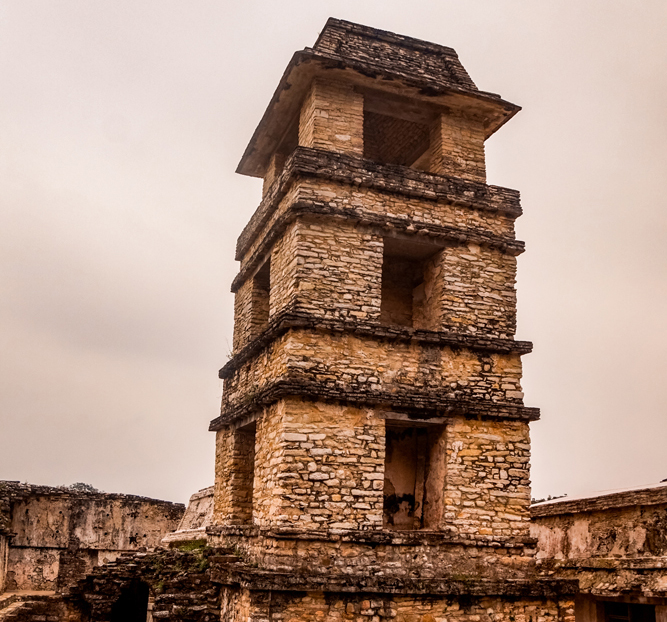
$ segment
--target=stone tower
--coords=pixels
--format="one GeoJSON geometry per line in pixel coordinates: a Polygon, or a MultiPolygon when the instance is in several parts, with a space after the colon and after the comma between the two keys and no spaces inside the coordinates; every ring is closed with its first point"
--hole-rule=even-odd
{"type": "Polygon", "coordinates": [[[221,415],[210,423],[217,436],[213,540],[221,546],[233,547],[258,570],[230,580],[227,619],[353,619],[358,616],[516,620],[563,620],[572,618],[571,585],[536,579],[533,562],[534,542],[529,536],[529,422],[538,418],[539,410],[523,406],[520,358],[532,344],[514,340],[516,312],[515,269],[524,244],[514,238],[514,221],[521,213],[518,191],[486,185],[484,142],[520,109],[496,95],[478,90],[450,48],[330,18],[314,46],[294,54],[237,170],[264,180],[262,201],[238,239],[236,256],[241,268],[231,287],[236,296],[233,357],[219,372],[224,384],[221,415]]]}

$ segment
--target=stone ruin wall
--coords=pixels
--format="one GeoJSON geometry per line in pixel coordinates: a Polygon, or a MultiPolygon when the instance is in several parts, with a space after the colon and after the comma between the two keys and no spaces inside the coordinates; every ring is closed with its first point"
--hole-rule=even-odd
{"type": "Polygon", "coordinates": [[[667,610],[664,606],[667,595],[667,485],[650,489],[623,492],[578,500],[565,500],[535,505],[532,509],[531,535],[537,539],[537,558],[539,566],[546,573],[565,578],[578,578],[582,593],[598,597],[616,598],[628,594],[650,599],[660,598],[661,611],[667,621],[667,610]]]}
{"type": "Polygon", "coordinates": [[[4,577],[4,591],[29,590],[62,590],[97,566],[115,559],[122,552],[157,547],[166,533],[176,528],[184,510],[184,505],[125,495],[71,492],[62,489],[6,483],[0,492],[6,495],[9,489],[16,489],[9,507],[7,561],[4,577]]]}

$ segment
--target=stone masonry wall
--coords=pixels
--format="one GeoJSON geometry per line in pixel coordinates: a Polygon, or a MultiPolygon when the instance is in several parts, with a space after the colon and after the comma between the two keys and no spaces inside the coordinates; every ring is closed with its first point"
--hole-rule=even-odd
{"type": "MultiPolygon", "coordinates": [[[[380,322],[383,251],[383,239],[377,233],[342,221],[299,219],[290,225],[284,236],[277,241],[271,255],[270,317],[289,307],[328,319],[348,319],[380,322]]],[[[516,295],[515,291],[516,257],[499,251],[474,244],[447,246],[429,262],[424,294],[430,310],[426,322],[418,313],[415,327],[436,330],[458,330],[466,333],[489,337],[512,338],[516,324],[516,295]]],[[[250,278],[237,293],[238,337],[235,341],[235,352],[248,341],[241,338],[256,334],[252,319],[252,298],[250,278]]]]}
{"type": "MultiPolygon", "coordinates": [[[[287,526],[305,529],[382,530],[385,454],[385,418],[392,418],[375,409],[311,402],[294,398],[284,400],[269,408],[258,418],[256,443],[253,521],[256,526],[273,528],[287,526]]],[[[478,421],[455,417],[446,423],[446,465],[431,465],[442,474],[442,504],[441,523],[430,527],[456,537],[492,541],[524,539],[528,536],[530,492],[529,485],[529,444],[527,423],[478,421]]],[[[232,523],[216,512],[216,521],[228,524],[232,523]]],[[[218,450],[218,460],[225,453],[218,450]]]]}
{"type": "Polygon", "coordinates": [[[282,525],[311,529],[332,528],[362,529],[375,528],[382,523],[382,489],[384,462],[384,425],[371,410],[302,401],[296,398],[286,400],[278,406],[267,409],[258,424],[257,440],[254,523],[260,526],[267,525],[275,527],[282,525]]]}
{"type": "Polygon", "coordinates": [[[539,570],[545,575],[578,580],[582,594],[605,600],[631,598],[635,601],[639,599],[667,599],[667,485],[649,489],[628,491],[582,499],[566,499],[534,505],[532,509],[533,518],[530,529],[531,536],[537,539],[537,551],[536,558],[539,570]]]}
{"type": "Polygon", "coordinates": [[[4,593],[5,587],[7,566],[8,548],[8,538],[4,534],[0,534],[0,594],[4,593]]]}
{"type": "Polygon", "coordinates": [[[446,248],[441,255],[441,276],[446,284],[441,291],[442,299],[442,328],[481,335],[503,338],[512,338],[516,328],[516,293],[515,289],[516,257],[494,250],[471,244],[467,246],[458,246],[446,248]]]}
{"type": "Polygon", "coordinates": [[[252,522],[252,502],[255,458],[254,435],[237,427],[228,427],[217,431],[216,438],[215,488],[214,496],[213,521],[218,524],[247,524],[252,522]]]}
{"type": "Polygon", "coordinates": [[[335,82],[315,79],[301,109],[299,125],[299,145],[343,153],[363,155],[363,96],[354,90],[353,85],[341,82],[335,82]]]}
{"type": "Polygon", "coordinates": [[[225,380],[223,406],[245,399],[249,393],[281,379],[300,379],[357,391],[403,393],[418,391],[438,391],[441,395],[457,399],[477,399],[498,402],[522,403],[521,379],[521,361],[518,354],[492,354],[405,341],[380,340],[342,332],[334,333],[304,330],[292,330],[278,339],[269,347],[243,365],[230,377],[225,380]]]}
{"type": "Polygon", "coordinates": [[[295,296],[298,308],[322,317],[337,319],[378,320],[380,311],[380,288],[382,257],[382,239],[344,222],[310,222],[299,219],[297,226],[296,246],[290,250],[295,254],[298,267],[295,283],[285,283],[285,287],[299,292],[295,296]]]}
{"type": "Polygon", "coordinates": [[[473,181],[486,182],[484,143],[485,136],[482,123],[450,114],[441,114],[433,125],[431,132],[431,138],[429,171],[437,174],[450,175],[473,181]]]}
{"type": "Polygon", "coordinates": [[[271,596],[269,609],[268,602],[261,608],[259,598],[254,613],[247,618],[248,622],[283,620],[298,622],[382,620],[391,619],[397,622],[434,622],[440,620],[462,622],[574,622],[574,603],[571,599],[561,601],[512,599],[493,597],[464,597],[424,595],[338,594],[276,592],[271,596]]]}
{"type": "Polygon", "coordinates": [[[253,293],[253,280],[251,277],[241,285],[235,293],[233,347],[234,351],[238,351],[255,337],[256,333],[253,329],[252,321],[253,313],[252,303],[253,293]]]}
{"type": "Polygon", "coordinates": [[[530,442],[528,424],[521,422],[497,421],[478,421],[456,418],[447,426],[447,475],[445,483],[445,522],[448,529],[453,529],[459,537],[486,537],[491,540],[497,537],[528,537],[530,521],[530,442]]]}
{"type": "Polygon", "coordinates": [[[292,307],[297,294],[296,284],[299,266],[296,250],[299,245],[299,230],[298,223],[292,223],[281,238],[277,240],[271,251],[270,280],[269,309],[269,319],[288,308],[292,307]]]}

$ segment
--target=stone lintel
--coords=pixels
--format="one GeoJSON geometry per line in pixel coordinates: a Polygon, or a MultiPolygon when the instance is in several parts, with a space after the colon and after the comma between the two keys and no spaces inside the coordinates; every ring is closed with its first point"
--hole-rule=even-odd
{"type": "Polygon", "coordinates": [[[254,591],[313,591],[330,593],[379,594],[416,594],[446,596],[477,596],[481,597],[498,596],[534,598],[555,598],[578,593],[578,582],[573,580],[536,579],[532,580],[506,580],[498,581],[478,579],[474,577],[456,578],[419,579],[378,576],[309,575],[293,572],[289,573],[255,569],[237,565],[221,566],[211,568],[211,581],[225,585],[239,585],[254,591]]]}
{"type": "Polygon", "coordinates": [[[566,498],[538,504],[531,507],[531,517],[533,518],[590,512],[598,512],[616,508],[651,505],[667,504],[667,484],[649,488],[628,490],[591,497],[570,500],[566,498]]]}
{"type": "Polygon", "coordinates": [[[330,333],[348,333],[380,340],[411,341],[430,346],[440,346],[458,349],[466,349],[477,352],[507,354],[516,353],[521,355],[530,353],[532,349],[532,342],[471,335],[449,331],[431,331],[396,325],[388,326],[361,322],[323,319],[308,313],[289,309],[273,318],[265,330],[242,349],[219,370],[219,379],[227,379],[246,362],[288,331],[298,329],[302,330],[323,331],[330,333]]]}
{"type": "MultiPolygon", "coordinates": [[[[486,139],[494,133],[520,110],[519,106],[501,99],[498,95],[478,90],[469,78],[467,83],[448,69],[454,65],[454,60],[465,74],[455,54],[443,59],[439,67],[425,67],[418,55],[412,55],[411,61],[401,64],[385,63],[378,57],[371,58],[368,54],[358,54],[339,47],[337,51],[327,45],[319,48],[307,48],[294,54],[287,67],[270,102],[249,143],[237,168],[238,173],[263,178],[271,157],[283,140],[287,129],[296,119],[308,89],[316,77],[325,75],[332,80],[342,80],[357,86],[391,94],[407,95],[430,106],[445,109],[452,113],[478,116],[483,123],[486,139]]],[[[387,47],[399,53],[389,55],[395,58],[407,57],[396,48],[401,47],[389,43],[387,47]]]]}
{"type": "Polygon", "coordinates": [[[497,249],[504,253],[517,256],[525,251],[524,242],[491,233],[483,230],[472,228],[461,228],[432,224],[409,219],[369,212],[357,207],[349,207],[343,208],[322,202],[306,201],[298,201],[291,205],[273,224],[251,257],[234,279],[230,290],[235,293],[260,265],[267,255],[271,247],[291,223],[299,217],[330,218],[342,220],[382,231],[386,237],[401,235],[411,238],[424,237],[437,244],[455,243],[460,244],[475,244],[497,249]]]}
{"type": "Polygon", "coordinates": [[[384,407],[412,414],[416,421],[425,421],[432,417],[445,417],[462,416],[473,419],[497,419],[529,422],[539,420],[539,409],[511,403],[493,402],[486,400],[465,399],[444,397],[436,392],[430,392],[419,389],[401,392],[350,390],[297,378],[292,378],[273,382],[245,400],[226,405],[219,416],[211,421],[208,431],[216,431],[238,419],[287,397],[295,397],[313,401],[340,402],[361,406],[384,407]]]}
{"type": "MultiPolygon", "coordinates": [[[[472,209],[495,212],[516,218],[522,214],[519,191],[421,171],[405,166],[382,164],[358,157],[305,147],[297,147],[287,160],[283,171],[268,190],[254,214],[238,238],[235,259],[242,260],[253,241],[274,212],[294,181],[300,176],[338,182],[403,196],[444,202],[472,209]]],[[[411,224],[406,220],[405,225],[411,224]]]]}

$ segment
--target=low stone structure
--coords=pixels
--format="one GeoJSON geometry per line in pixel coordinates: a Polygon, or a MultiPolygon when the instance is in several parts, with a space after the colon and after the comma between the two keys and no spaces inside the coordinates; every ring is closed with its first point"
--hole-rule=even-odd
{"type": "Polygon", "coordinates": [[[180,504],[129,495],[74,491],[67,489],[0,481],[0,591],[63,591],[87,574],[95,567],[115,559],[123,552],[152,549],[158,546],[166,533],[174,530],[186,509],[180,504]]]}
{"type": "Polygon", "coordinates": [[[198,491],[190,497],[188,505],[176,531],[172,532],[166,534],[162,541],[162,545],[173,547],[183,543],[201,542],[205,544],[208,540],[207,529],[210,527],[213,513],[213,505],[214,487],[212,486],[198,491]]]}
{"type": "Polygon", "coordinates": [[[537,559],[540,570],[545,575],[578,580],[580,589],[576,605],[577,622],[667,622],[667,483],[659,483],[652,486],[605,493],[579,498],[563,498],[537,504],[532,507],[531,535],[537,539],[537,559]]]}

